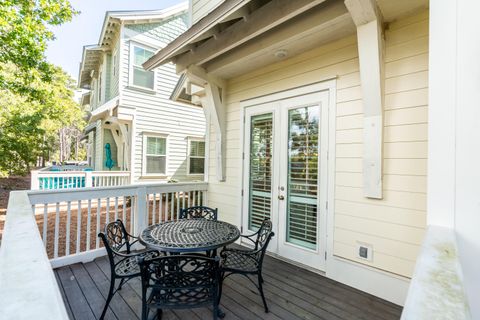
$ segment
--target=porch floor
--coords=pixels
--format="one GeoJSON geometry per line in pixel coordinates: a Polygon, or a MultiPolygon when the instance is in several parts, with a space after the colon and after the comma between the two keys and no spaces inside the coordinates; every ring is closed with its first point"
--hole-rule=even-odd
{"type": "MultiPolygon", "coordinates": [[[[380,320],[399,319],[402,308],[386,301],[274,258],[266,256],[264,264],[264,289],[270,313],[264,313],[261,299],[253,285],[242,276],[232,276],[225,280],[222,299],[222,307],[226,314],[225,320],[234,319],[286,319],[290,320],[301,319],[357,319],[380,320]]],[[[54,269],[70,318],[78,320],[89,319],[98,319],[104,306],[109,284],[109,265],[106,256],[89,263],[77,264],[54,269]]],[[[120,291],[113,298],[105,319],[138,319],[141,312],[141,302],[140,295],[141,285],[139,279],[133,279],[120,291]]],[[[201,309],[165,311],[162,319],[212,319],[212,312],[206,308],[201,309]]]]}

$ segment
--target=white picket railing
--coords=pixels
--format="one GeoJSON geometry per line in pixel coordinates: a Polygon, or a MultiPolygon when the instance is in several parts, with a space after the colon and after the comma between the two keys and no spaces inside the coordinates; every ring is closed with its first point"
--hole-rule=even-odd
{"type": "Polygon", "coordinates": [[[181,208],[197,205],[202,205],[206,199],[207,183],[170,183],[135,185],[108,187],[35,191],[29,191],[28,194],[32,208],[36,218],[43,242],[53,267],[57,267],[73,263],[88,261],[105,254],[97,234],[110,222],[121,219],[132,234],[137,234],[147,225],[177,218],[181,208]]]}
{"type": "Polygon", "coordinates": [[[120,186],[129,184],[130,180],[130,172],[126,171],[49,171],[39,170],[31,172],[31,190],[47,190],[70,189],[94,187],[120,186]]]}
{"type": "Polygon", "coordinates": [[[0,251],[0,307],[2,319],[33,318],[56,320],[67,319],[67,313],[52,268],[79,262],[87,262],[106,254],[97,236],[107,223],[116,219],[121,219],[131,233],[138,235],[144,228],[150,224],[177,218],[182,207],[206,204],[208,183],[169,183],[74,189],[31,191],[11,191],[0,251]]]}

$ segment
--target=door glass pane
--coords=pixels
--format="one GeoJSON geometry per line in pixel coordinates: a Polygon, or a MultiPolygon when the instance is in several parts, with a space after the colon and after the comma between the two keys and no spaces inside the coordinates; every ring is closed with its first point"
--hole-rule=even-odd
{"type": "Polygon", "coordinates": [[[286,238],[288,242],[312,249],[316,249],[317,229],[317,202],[319,135],[319,106],[310,106],[290,110],[288,114],[288,161],[287,194],[287,236],[286,238]]]}
{"type": "Polygon", "coordinates": [[[261,115],[251,117],[250,146],[250,160],[249,211],[249,229],[254,230],[258,229],[264,219],[270,217],[271,207],[271,187],[273,142],[273,117],[272,113],[261,115]]]}

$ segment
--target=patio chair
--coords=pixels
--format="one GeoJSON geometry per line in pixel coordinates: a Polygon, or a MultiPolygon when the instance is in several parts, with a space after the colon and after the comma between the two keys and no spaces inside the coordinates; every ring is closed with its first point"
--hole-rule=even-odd
{"type": "Polygon", "coordinates": [[[140,260],[141,277],[142,287],[142,314],[141,319],[146,320],[151,309],[156,310],[157,319],[161,319],[163,309],[185,309],[209,306],[213,306],[213,319],[218,319],[219,287],[219,257],[213,258],[189,255],[171,255],[169,256],[163,256],[147,260],[140,260]]]}
{"type": "Polygon", "coordinates": [[[216,221],[217,219],[218,213],[218,209],[216,208],[214,209],[209,207],[203,206],[195,206],[193,207],[185,208],[181,210],[180,215],[180,219],[192,219],[203,218],[216,221]]]}
{"type": "Polygon", "coordinates": [[[220,254],[221,258],[221,265],[220,270],[221,274],[220,283],[220,292],[219,296],[221,296],[222,284],[227,277],[233,274],[239,274],[246,277],[256,286],[260,293],[266,314],[268,313],[268,309],[263,290],[262,265],[266,250],[269,243],[274,234],[272,230],[272,224],[269,219],[265,219],[257,232],[250,235],[241,235],[241,238],[249,241],[253,244],[253,249],[245,250],[246,249],[224,248],[220,254]],[[258,284],[253,281],[249,276],[257,276],[258,284]]]}
{"type": "Polygon", "coordinates": [[[132,252],[132,245],[136,243],[138,239],[127,232],[122,220],[117,220],[106,225],[104,233],[99,233],[98,235],[102,240],[107,252],[109,260],[111,273],[110,280],[110,286],[108,296],[103,310],[100,319],[103,319],[108,308],[110,302],[115,293],[120,290],[125,283],[126,282],[131,279],[140,276],[140,268],[137,261],[138,258],[147,259],[159,256],[159,252],[154,250],[148,250],[132,252]],[[120,281],[119,285],[115,291],[115,283],[118,278],[120,281]],[[136,239],[133,241],[130,239],[136,239]]]}

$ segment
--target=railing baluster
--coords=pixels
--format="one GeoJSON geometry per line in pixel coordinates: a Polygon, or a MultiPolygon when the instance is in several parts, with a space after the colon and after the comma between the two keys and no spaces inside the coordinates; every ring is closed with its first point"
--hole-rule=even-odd
{"type": "Polygon", "coordinates": [[[152,224],[155,224],[155,220],[156,204],[156,193],[153,193],[153,198],[152,215],[152,224]]]}
{"type": "Polygon", "coordinates": [[[71,215],[71,201],[68,201],[67,204],[67,214],[66,229],[65,248],[65,254],[66,256],[70,254],[70,233],[71,215]]]}
{"type": "Polygon", "coordinates": [[[59,234],[59,218],[60,220],[59,213],[59,209],[60,205],[58,201],[56,204],[55,229],[54,234],[54,258],[57,258],[58,256],[58,252],[59,234]]]}
{"type": "Polygon", "coordinates": [[[115,197],[114,205],[115,207],[114,206],[115,217],[115,221],[118,220],[118,197],[115,197]]]}
{"type": "Polygon", "coordinates": [[[134,223],[135,205],[134,198],[131,196],[129,197],[130,201],[130,233],[135,235],[134,232],[134,223]]]}
{"type": "Polygon", "coordinates": [[[161,222],[165,221],[163,210],[163,195],[165,194],[161,193],[159,195],[159,222],[161,222]]]}
{"type": "Polygon", "coordinates": [[[174,196],[173,198],[174,193],[169,193],[172,195],[170,203],[170,219],[175,220],[175,212],[174,214],[175,201],[174,196]]]}
{"type": "MultiPolygon", "coordinates": [[[[97,236],[100,232],[100,226],[101,208],[101,200],[99,197],[97,200],[97,209],[96,226],[96,234],[97,236]]],[[[95,237],[96,241],[96,249],[100,248],[99,247],[99,240],[100,240],[98,236],[95,237]]]]}
{"type": "Polygon", "coordinates": [[[177,221],[180,217],[180,192],[178,191],[174,194],[176,194],[177,200],[177,207],[176,209],[177,221]]]}
{"type": "Polygon", "coordinates": [[[126,198],[127,197],[123,196],[123,202],[122,206],[123,216],[122,222],[123,221],[126,226],[127,221],[126,220],[126,198]]]}
{"type": "Polygon", "coordinates": [[[46,203],[44,204],[43,221],[43,239],[45,247],[46,249],[47,247],[47,240],[48,220],[48,204],[46,203]]]}
{"type": "Polygon", "coordinates": [[[185,191],[183,191],[182,194],[182,209],[185,209],[185,191]]]}
{"type": "Polygon", "coordinates": [[[105,225],[107,225],[110,221],[110,216],[109,218],[110,210],[110,197],[107,197],[106,200],[106,208],[105,221],[105,225]]]}
{"type": "Polygon", "coordinates": [[[81,224],[82,212],[82,201],[80,200],[78,200],[77,205],[77,229],[76,248],[76,252],[77,254],[80,252],[81,248],[81,230],[82,222],[81,224]]]}
{"type": "Polygon", "coordinates": [[[90,250],[90,246],[91,228],[91,204],[92,200],[90,199],[88,199],[87,210],[87,221],[86,240],[86,251],[88,251],[90,250]]]}

